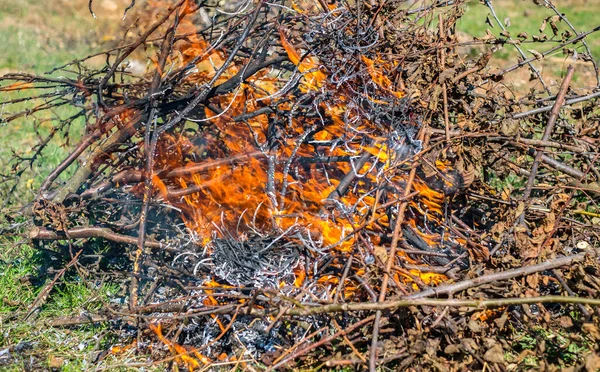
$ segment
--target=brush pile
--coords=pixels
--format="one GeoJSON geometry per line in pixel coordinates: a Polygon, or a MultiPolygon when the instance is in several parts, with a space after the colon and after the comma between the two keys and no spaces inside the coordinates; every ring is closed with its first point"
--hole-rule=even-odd
{"type": "MultiPolygon", "coordinates": [[[[102,53],[107,63],[101,70],[89,69],[86,57],[57,68],[47,75],[10,74],[0,78],[4,126],[22,120],[34,120],[41,141],[28,152],[15,152],[12,171],[2,179],[7,196],[24,185],[23,176],[43,155],[47,145],[63,138],[71,153],[46,176],[34,200],[21,208],[27,224],[13,223],[41,248],[52,251],[77,275],[123,283],[123,290],[102,312],[83,319],[57,319],[53,326],[75,326],[91,321],[108,323],[121,339],[111,353],[128,353],[130,342],[156,360],[196,369],[342,368],[489,369],[500,371],[525,367],[526,350],[509,344],[515,335],[556,328],[570,318],[568,345],[545,339],[546,356],[535,363],[561,366],[570,345],[590,345],[598,339],[599,260],[599,152],[598,69],[584,38],[593,32],[579,33],[549,1],[541,2],[554,35],[547,52],[523,51],[522,44],[541,40],[522,35],[514,39],[497,17],[487,19],[504,31],[464,41],[455,30],[466,8],[463,1],[253,1],[218,3],[208,0],[133,2],[126,15],[135,20],[121,44],[102,53]],[[543,77],[537,64],[555,51],[565,53],[570,66],[554,81],[543,77]],[[493,54],[501,48],[516,49],[523,56],[514,66],[492,67],[493,54]],[[521,95],[506,88],[511,75],[530,71],[530,90],[521,95]],[[587,86],[574,87],[573,74],[588,76],[587,86]],[[147,63],[144,73],[133,74],[133,64],[147,63]],[[25,111],[10,110],[29,102],[25,111]]],[[[569,358],[571,364],[593,363],[593,354],[569,358]]],[[[28,318],[45,302],[42,296],[31,307],[28,318]]],[[[494,17],[492,1],[485,1],[494,17]]]]}

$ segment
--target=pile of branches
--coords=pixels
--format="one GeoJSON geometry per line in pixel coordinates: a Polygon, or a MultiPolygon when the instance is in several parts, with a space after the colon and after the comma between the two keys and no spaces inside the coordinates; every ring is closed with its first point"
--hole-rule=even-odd
{"type": "MultiPolygon", "coordinates": [[[[584,38],[592,32],[579,33],[548,0],[542,6],[557,13],[549,19],[557,45],[527,58],[521,46],[527,36],[514,39],[496,16],[490,0],[485,2],[503,35],[460,42],[455,28],[464,11],[463,1],[288,1],[231,3],[224,7],[209,0],[183,1],[129,6],[140,32],[105,52],[106,67],[92,71],[81,58],[40,77],[17,72],[0,78],[2,94],[19,94],[3,101],[4,108],[31,103],[24,111],[3,112],[2,124],[33,119],[41,140],[28,154],[15,152],[11,174],[2,175],[6,203],[50,144],[62,134],[71,153],[45,177],[34,200],[20,208],[28,223],[11,223],[8,228],[27,228],[29,238],[42,249],[55,251],[66,263],[29,309],[25,317],[32,319],[54,285],[74,266],[80,275],[106,277],[127,285],[120,295],[125,305],[108,304],[103,312],[84,317],[55,319],[53,326],[74,326],[92,321],[132,326],[140,338],[162,343],[165,360],[192,368],[240,365],[250,368],[338,366],[457,368],[505,370],[504,353],[515,354],[512,364],[519,365],[518,351],[500,340],[515,329],[528,330],[528,322],[542,322],[549,327],[570,311],[580,312],[577,325],[596,337],[598,294],[598,232],[594,222],[600,177],[597,168],[598,114],[598,69],[584,38]],[[595,86],[570,89],[574,68],[567,68],[560,87],[545,81],[535,63],[558,50],[582,65],[596,80],[595,86]],[[503,83],[511,74],[528,68],[537,83],[522,98],[509,92],[503,83]],[[498,69],[487,65],[500,47],[516,49],[522,56],[516,65],[498,69]],[[499,193],[492,183],[509,176],[524,181],[522,189],[507,184],[499,193]],[[148,60],[145,74],[132,75],[131,62],[148,60]],[[478,45],[482,54],[470,59],[463,50],[478,45]],[[578,109],[561,113],[561,108],[578,104],[578,109]],[[545,128],[540,140],[534,130],[545,128]],[[65,106],[69,115],[56,113],[65,106]]],[[[122,331],[123,344],[136,336],[122,331]]]]}

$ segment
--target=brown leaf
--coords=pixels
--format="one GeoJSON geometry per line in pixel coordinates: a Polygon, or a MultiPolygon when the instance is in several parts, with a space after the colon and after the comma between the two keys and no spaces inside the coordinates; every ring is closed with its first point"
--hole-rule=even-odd
{"type": "Polygon", "coordinates": [[[508,319],[508,313],[505,311],[504,311],[501,317],[494,319],[494,321],[499,330],[502,330],[508,319]]]}
{"type": "Polygon", "coordinates": [[[483,359],[491,363],[504,363],[504,352],[502,347],[500,344],[496,344],[486,351],[483,357],[483,359]]]}
{"type": "Polygon", "coordinates": [[[538,273],[533,273],[535,274],[529,275],[526,277],[526,281],[530,288],[535,289],[537,289],[539,285],[539,277],[538,273]]]}
{"type": "Polygon", "coordinates": [[[486,28],[486,35],[482,37],[477,37],[473,39],[481,41],[486,41],[495,39],[495,37],[488,28],[487,30],[486,28]]]}
{"type": "Polygon", "coordinates": [[[561,193],[554,196],[552,201],[550,204],[550,209],[553,211],[557,211],[562,208],[569,198],[569,195],[568,195],[564,193],[561,193]]]}
{"type": "Polygon", "coordinates": [[[569,328],[573,326],[573,322],[571,317],[567,316],[563,316],[559,318],[560,325],[564,328],[569,328]]]}
{"type": "Polygon", "coordinates": [[[531,350],[527,349],[525,350],[524,350],[512,361],[515,363],[519,364],[528,356],[535,355],[535,352],[531,350]]]}
{"type": "Polygon", "coordinates": [[[546,216],[544,220],[544,226],[543,228],[544,232],[549,233],[553,230],[556,222],[556,217],[555,213],[551,212],[546,215],[546,216]]]}
{"type": "Polygon", "coordinates": [[[600,331],[599,331],[597,326],[593,323],[584,323],[582,326],[582,330],[590,336],[597,340],[600,340],[600,331]]]}
{"type": "Polygon", "coordinates": [[[375,246],[373,250],[374,250],[375,257],[376,256],[383,262],[387,262],[387,251],[385,247],[381,246],[375,246]]]}
{"type": "Polygon", "coordinates": [[[477,174],[475,167],[470,164],[466,166],[466,168],[461,174],[463,178],[463,188],[467,189],[475,181],[476,177],[476,172],[477,174]]]}
{"type": "Polygon", "coordinates": [[[586,372],[597,372],[598,370],[598,366],[600,366],[600,357],[597,353],[592,353],[586,357],[585,368],[586,372]]]}
{"type": "Polygon", "coordinates": [[[519,202],[516,209],[514,214],[515,218],[519,218],[523,213],[525,208],[525,204],[521,201],[522,202],[519,202]]]}
{"type": "Polygon", "coordinates": [[[482,328],[479,323],[475,320],[470,320],[468,324],[469,329],[473,332],[476,333],[480,333],[482,330],[482,328]]]}
{"type": "Polygon", "coordinates": [[[532,49],[528,49],[527,51],[531,53],[536,59],[540,60],[544,58],[543,54],[537,51],[532,49]]]}
{"type": "Polygon", "coordinates": [[[65,361],[65,359],[64,358],[51,355],[48,358],[47,363],[48,361],[48,366],[50,369],[54,369],[56,370],[61,369],[65,361]]]}
{"type": "Polygon", "coordinates": [[[550,277],[546,275],[543,275],[542,277],[542,281],[543,285],[548,286],[550,282],[550,277]]]}
{"type": "Polygon", "coordinates": [[[474,339],[470,338],[465,338],[461,340],[461,345],[468,350],[476,351],[479,350],[479,347],[477,343],[474,339]]]}
{"type": "Polygon", "coordinates": [[[551,19],[550,22],[551,28],[555,36],[558,35],[559,30],[556,24],[556,21],[555,21],[551,19]]]}
{"type": "Polygon", "coordinates": [[[515,230],[515,242],[518,249],[519,249],[521,258],[525,259],[530,258],[534,258],[538,256],[540,252],[540,244],[544,241],[545,237],[544,235],[539,235],[532,238],[529,237],[526,228],[522,226],[516,226],[514,232],[515,230]]]}
{"type": "Polygon", "coordinates": [[[450,344],[445,347],[444,352],[446,354],[456,354],[461,352],[459,345],[451,344],[450,344]]]}
{"type": "Polygon", "coordinates": [[[512,118],[508,118],[504,120],[503,119],[501,126],[501,133],[505,135],[506,136],[512,136],[516,135],[519,131],[520,126],[518,120],[510,119],[512,118]]]}

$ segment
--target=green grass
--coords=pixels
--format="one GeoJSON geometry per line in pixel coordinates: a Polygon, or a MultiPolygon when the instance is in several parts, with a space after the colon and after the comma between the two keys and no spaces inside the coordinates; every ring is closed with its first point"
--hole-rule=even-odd
{"type": "MultiPolygon", "coordinates": [[[[65,0],[47,3],[30,0],[0,0],[0,40],[0,74],[21,72],[43,74],[53,68],[102,49],[102,44],[98,41],[104,38],[103,32],[115,29],[114,25],[109,27],[111,19],[105,17],[94,20],[87,10],[87,3],[74,4],[65,0]]],[[[44,137],[49,134],[53,124],[50,120],[57,118],[66,118],[77,112],[74,108],[66,107],[59,108],[6,124],[0,124],[1,135],[0,142],[0,173],[7,173],[14,164],[10,162],[13,152],[24,157],[31,155],[33,146],[40,141],[38,137],[44,137]],[[38,123],[38,133],[34,130],[38,123]]],[[[57,166],[66,156],[69,150],[61,139],[65,133],[59,133],[43,152],[43,160],[25,173],[22,178],[27,189],[19,188],[13,198],[22,202],[32,199],[36,190],[50,170],[57,166]]],[[[0,109],[3,119],[32,106],[32,101],[18,104],[4,105],[0,109]]],[[[0,94],[0,102],[28,96],[32,91],[0,94]]],[[[80,119],[70,129],[69,135],[74,139],[81,135],[83,123],[80,119]]],[[[8,185],[0,185],[0,192],[7,192],[8,185]]],[[[63,180],[70,175],[68,171],[62,176],[63,180]]],[[[58,71],[55,76],[62,75],[58,71]]]]}
{"type": "MultiPolygon", "coordinates": [[[[528,50],[537,51],[541,53],[554,47],[561,41],[561,33],[570,29],[566,23],[562,22],[556,23],[559,35],[555,36],[548,21],[543,32],[539,31],[544,20],[555,15],[553,10],[533,3],[533,1],[509,0],[494,0],[492,3],[499,20],[504,23],[506,19],[510,19],[510,25],[506,27],[512,39],[517,40],[520,33],[524,32],[529,36],[520,46],[527,58],[535,56],[528,50]],[[533,40],[533,36],[542,37],[543,33],[547,36],[548,40],[544,42],[537,42],[533,40]]],[[[478,1],[472,0],[467,3],[466,13],[457,23],[457,31],[471,37],[484,37],[487,29],[498,38],[503,38],[501,29],[492,15],[488,7],[478,1]],[[493,26],[486,22],[486,17],[493,26]]],[[[562,12],[578,32],[588,31],[600,25],[600,21],[597,16],[600,12],[600,1],[570,0],[552,0],[558,10],[562,12]]],[[[568,65],[575,62],[560,50],[533,64],[541,71],[544,78],[549,84],[556,85],[568,65]]],[[[506,68],[518,62],[520,55],[514,46],[507,44],[495,53],[490,65],[506,68]]],[[[590,63],[585,63],[580,59],[575,64],[576,72],[572,83],[584,87],[589,86],[595,83],[594,73],[590,63]]],[[[509,78],[516,82],[512,89],[527,91],[530,86],[527,82],[529,75],[528,69],[522,69],[515,73],[509,78]]],[[[594,59],[600,62],[600,31],[589,35],[586,39],[594,59]]],[[[582,43],[567,46],[576,50],[579,55],[586,52],[582,43]]],[[[482,52],[482,47],[473,47],[469,53],[474,56],[482,52]]]]}
{"type": "Polygon", "coordinates": [[[0,259],[2,263],[0,263],[0,314],[7,314],[12,312],[23,306],[25,306],[33,301],[36,295],[36,290],[30,286],[23,284],[22,280],[26,280],[28,276],[35,275],[35,266],[33,260],[33,249],[28,246],[22,246],[16,245],[13,239],[4,238],[1,244],[0,259]]]}
{"type": "MultiPolygon", "coordinates": [[[[56,272],[49,272],[50,258],[28,244],[22,244],[23,238],[0,233],[0,350],[10,349],[11,358],[8,365],[0,364],[1,371],[43,370],[56,366],[65,371],[91,370],[96,354],[108,348],[117,341],[105,324],[64,328],[50,327],[44,323],[49,319],[97,312],[120,289],[114,284],[89,282],[81,277],[72,269],[54,285],[39,314],[35,320],[24,321],[23,318],[42,289],[52,281],[56,272]]],[[[62,0],[54,2],[42,2],[31,0],[0,0],[0,75],[16,72],[43,74],[50,69],[104,48],[97,40],[102,40],[104,32],[112,32],[116,26],[106,27],[116,17],[94,20],[87,11],[87,2],[73,2],[62,0]]],[[[14,152],[22,156],[30,156],[33,147],[41,137],[47,136],[52,127],[51,119],[68,117],[76,112],[74,108],[62,107],[35,117],[31,116],[6,124],[0,124],[0,173],[10,173],[14,163],[8,161],[14,152]]],[[[13,203],[0,212],[0,229],[13,222],[3,221],[5,214],[15,216],[13,207],[31,201],[46,175],[64,159],[70,149],[64,145],[63,133],[59,133],[42,154],[41,162],[24,172],[21,185],[12,196],[13,203]]],[[[3,118],[28,107],[31,103],[12,105],[3,105],[1,110],[3,118]]],[[[81,135],[84,123],[80,120],[69,129],[69,136],[74,139],[81,135]]],[[[19,92],[12,94],[0,93],[0,101],[23,97],[30,92],[19,92]]],[[[110,354],[105,362],[109,364],[119,363],[110,354]]],[[[6,193],[10,185],[0,185],[0,193],[6,193]]],[[[54,270],[60,270],[64,265],[58,261],[54,270]]]]}
{"type": "Polygon", "coordinates": [[[540,357],[540,347],[543,351],[544,359],[554,364],[560,364],[571,365],[583,361],[585,357],[594,345],[594,341],[582,334],[580,338],[570,339],[562,329],[547,329],[539,326],[535,326],[528,330],[517,330],[511,327],[513,333],[511,341],[512,347],[515,354],[510,354],[507,359],[511,360],[517,356],[517,354],[526,350],[537,351],[536,355],[532,355],[528,356],[522,360],[521,367],[530,368],[534,368],[539,367],[540,357]]]}
{"type": "MultiPolygon", "coordinates": [[[[52,261],[47,252],[32,247],[21,237],[4,234],[0,231],[0,351],[9,350],[11,357],[7,364],[0,361],[0,371],[50,370],[75,371],[92,370],[99,366],[116,371],[139,370],[125,366],[131,362],[145,362],[147,357],[132,350],[122,354],[105,354],[101,362],[96,362],[97,355],[122,342],[130,343],[129,339],[120,339],[116,332],[103,323],[72,327],[52,327],[46,324],[50,319],[96,313],[121,291],[120,286],[109,282],[99,283],[94,278],[82,277],[72,268],[56,282],[35,320],[23,320],[40,291],[54,279],[56,272],[64,267],[66,262],[52,261]],[[48,271],[52,264],[54,271],[48,271]]],[[[104,40],[112,41],[120,29],[122,10],[111,11],[102,5],[111,2],[94,2],[98,19],[92,18],[87,9],[87,1],[58,0],[53,2],[42,2],[35,0],[0,0],[0,74],[20,72],[42,74],[55,67],[110,47],[104,40]]],[[[52,119],[69,117],[78,110],[64,106],[49,112],[22,118],[8,124],[0,124],[0,174],[10,173],[15,162],[8,162],[14,152],[22,156],[31,156],[33,146],[50,133],[53,123],[52,119]]],[[[47,174],[68,155],[70,148],[65,145],[65,131],[58,133],[43,152],[40,161],[22,175],[21,185],[13,195],[8,208],[0,209],[0,229],[22,222],[15,212],[17,207],[31,201],[47,174]],[[5,215],[13,216],[13,221],[5,219],[5,215]]],[[[31,103],[1,106],[2,118],[29,107],[31,103]]],[[[72,142],[83,133],[84,122],[78,119],[68,131],[72,142]]],[[[0,102],[26,96],[31,92],[17,92],[13,94],[0,93],[0,102]]],[[[101,253],[106,247],[95,244],[86,248],[101,253]]],[[[0,184],[0,195],[5,195],[10,185],[0,184]]],[[[165,370],[159,366],[145,368],[150,371],[165,370]]],[[[105,60],[91,61],[95,68],[105,60]]],[[[60,178],[66,180],[71,172],[67,171],[60,178]]],[[[65,73],[57,72],[55,77],[65,73]]]]}
{"type": "MultiPolygon", "coordinates": [[[[560,40],[560,33],[570,28],[564,22],[558,22],[559,35],[555,37],[549,23],[545,27],[544,31],[540,33],[540,27],[545,19],[556,14],[550,9],[536,5],[532,1],[494,0],[492,3],[499,19],[502,23],[506,18],[510,19],[510,26],[506,27],[513,39],[517,39],[517,35],[522,32],[526,32],[529,36],[522,46],[523,50],[532,49],[537,49],[541,52],[556,45],[555,41],[560,40]],[[544,32],[550,41],[532,44],[532,35],[541,36],[544,32]]],[[[485,30],[489,29],[495,36],[500,38],[501,29],[493,18],[488,7],[478,1],[471,0],[467,5],[466,14],[458,21],[458,31],[477,37],[485,36],[485,30]],[[494,27],[485,22],[488,15],[494,27]]],[[[580,1],[553,0],[553,4],[559,9],[580,33],[592,29],[600,24],[597,14],[600,10],[600,2],[590,1],[580,1]]],[[[600,33],[596,33],[589,36],[587,40],[593,55],[600,59],[600,33]]],[[[498,53],[497,57],[507,58],[516,55],[514,47],[507,45],[502,52],[498,53]]],[[[577,44],[578,52],[585,52],[582,44],[577,44]]],[[[530,58],[531,53],[527,53],[530,58]]]]}
{"type": "Polygon", "coordinates": [[[50,327],[44,322],[55,317],[67,317],[96,312],[120,290],[117,285],[109,283],[87,283],[70,273],[54,287],[38,317],[34,320],[22,321],[31,305],[42,289],[51,282],[53,276],[44,274],[44,267],[48,258],[41,256],[39,251],[28,245],[15,245],[14,240],[4,239],[0,246],[0,349],[11,348],[15,364],[11,368],[18,370],[25,367],[24,363],[32,357],[38,367],[60,363],[67,370],[82,370],[90,367],[95,353],[103,350],[110,346],[115,339],[104,324],[88,325],[69,329],[50,327]]]}

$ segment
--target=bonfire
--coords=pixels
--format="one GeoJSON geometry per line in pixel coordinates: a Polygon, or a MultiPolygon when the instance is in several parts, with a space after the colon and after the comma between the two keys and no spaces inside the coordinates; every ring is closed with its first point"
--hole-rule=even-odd
{"type": "MultiPolygon", "coordinates": [[[[138,17],[139,32],[107,52],[105,68],[91,71],[83,58],[57,68],[54,75],[8,74],[0,79],[2,93],[25,92],[35,99],[28,110],[2,115],[5,123],[67,105],[78,109],[72,116],[53,118],[51,131],[28,158],[19,155],[5,181],[19,187],[22,174],[60,132],[70,140],[70,153],[45,179],[34,200],[20,210],[31,221],[27,236],[44,247],[63,251],[69,266],[92,266],[88,257],[99,243],[110,247],[106,261],[94,264],[93,276],[113,272],[126,288],[121,306],[111,305],[93,321],[126,321],[139,334],[112,348],[112,354],[145,347],[138,340],[163,345],[152,350],[157,361],[163,357],[191,370],[237,366],[275,370],[286,367],[386,366],[400,368],[418,365],[479,368],[490,362],[497,370],[502,363],[486,352],[497,347],[478,340],[480,350],[460,342],[479,322],[501,333],[507,318],[519,323],[526,312],[558,313],[577,305],[590,315],[598,300],[576,296],[562,276],[571,278],[578,294],[597,298],[597,286],[559,268],[571,265],[597,271],[598,236],[587,232],[584,217],[565,227],[565,211],[577,195],[598,196],[599,190],[594,174],[598,153],[586,142],[558,143],[569,137],[554,130],[562,106],[583,102],[582,112],[592,112],[597,86],[569,89],[575,70],[570,66],[558,84],[547,83],[534,64],[545,56],[539,52],[501,70],[487,65],[500,46],[522,50],[509,33],[461,42],[454,29],[464,10],[463,1],[245,1],[219,6],[209,1],[154,1],[127,8],[126,17],[138,17]],[[484,153],[481,143],[507,143],[531,157],[525,189],[516,197],[508,189],[499,195],[488,183],[485,175],[500,144],[484,153]],[[514,71],[529,69],[537,85],[524,97],[509,96],[498,84],[514,71]],[[540,164],[567,174],[572,180],[557,190],[535,191],[540,164]],[[518,134],[518,121],[531,117],[547,124],[541,140],[518,134]],[[549,156],[548,148],[566,149],[588,160],[579,170],[549,156]],[[531,288],[515,278],[551,271],[564,284],[552,288],[541,281],[531,288]],[[135,76],[129,66],[141,59],[147,61],[144,73],[135,76]],[[467,58],[463,48],[475,45],[486,47],[481,54],[467,58]],[[578,229],[581,243],[571,247],[566,229],[578,229]],[[77,136],[69,130],[83,120],[85,132],[77,136]],[[428,353],[431,346],[446,351],[445,357],[428,353]],[[423,332],[438,335],[424,342],[423,332]],[[544,303],[567,303],[557,309],[544,303]]],[[[546,53],[573,48],[588,34],[572,32],[546,53]]],[[[597,68],[592,57],[583,64],[597,78],[597,68]]],[[[31,307],[29,318],[44,301],[41,295],[31,307]]],[[[23,101],[13,97],[6,105],[23,101]]]]}

